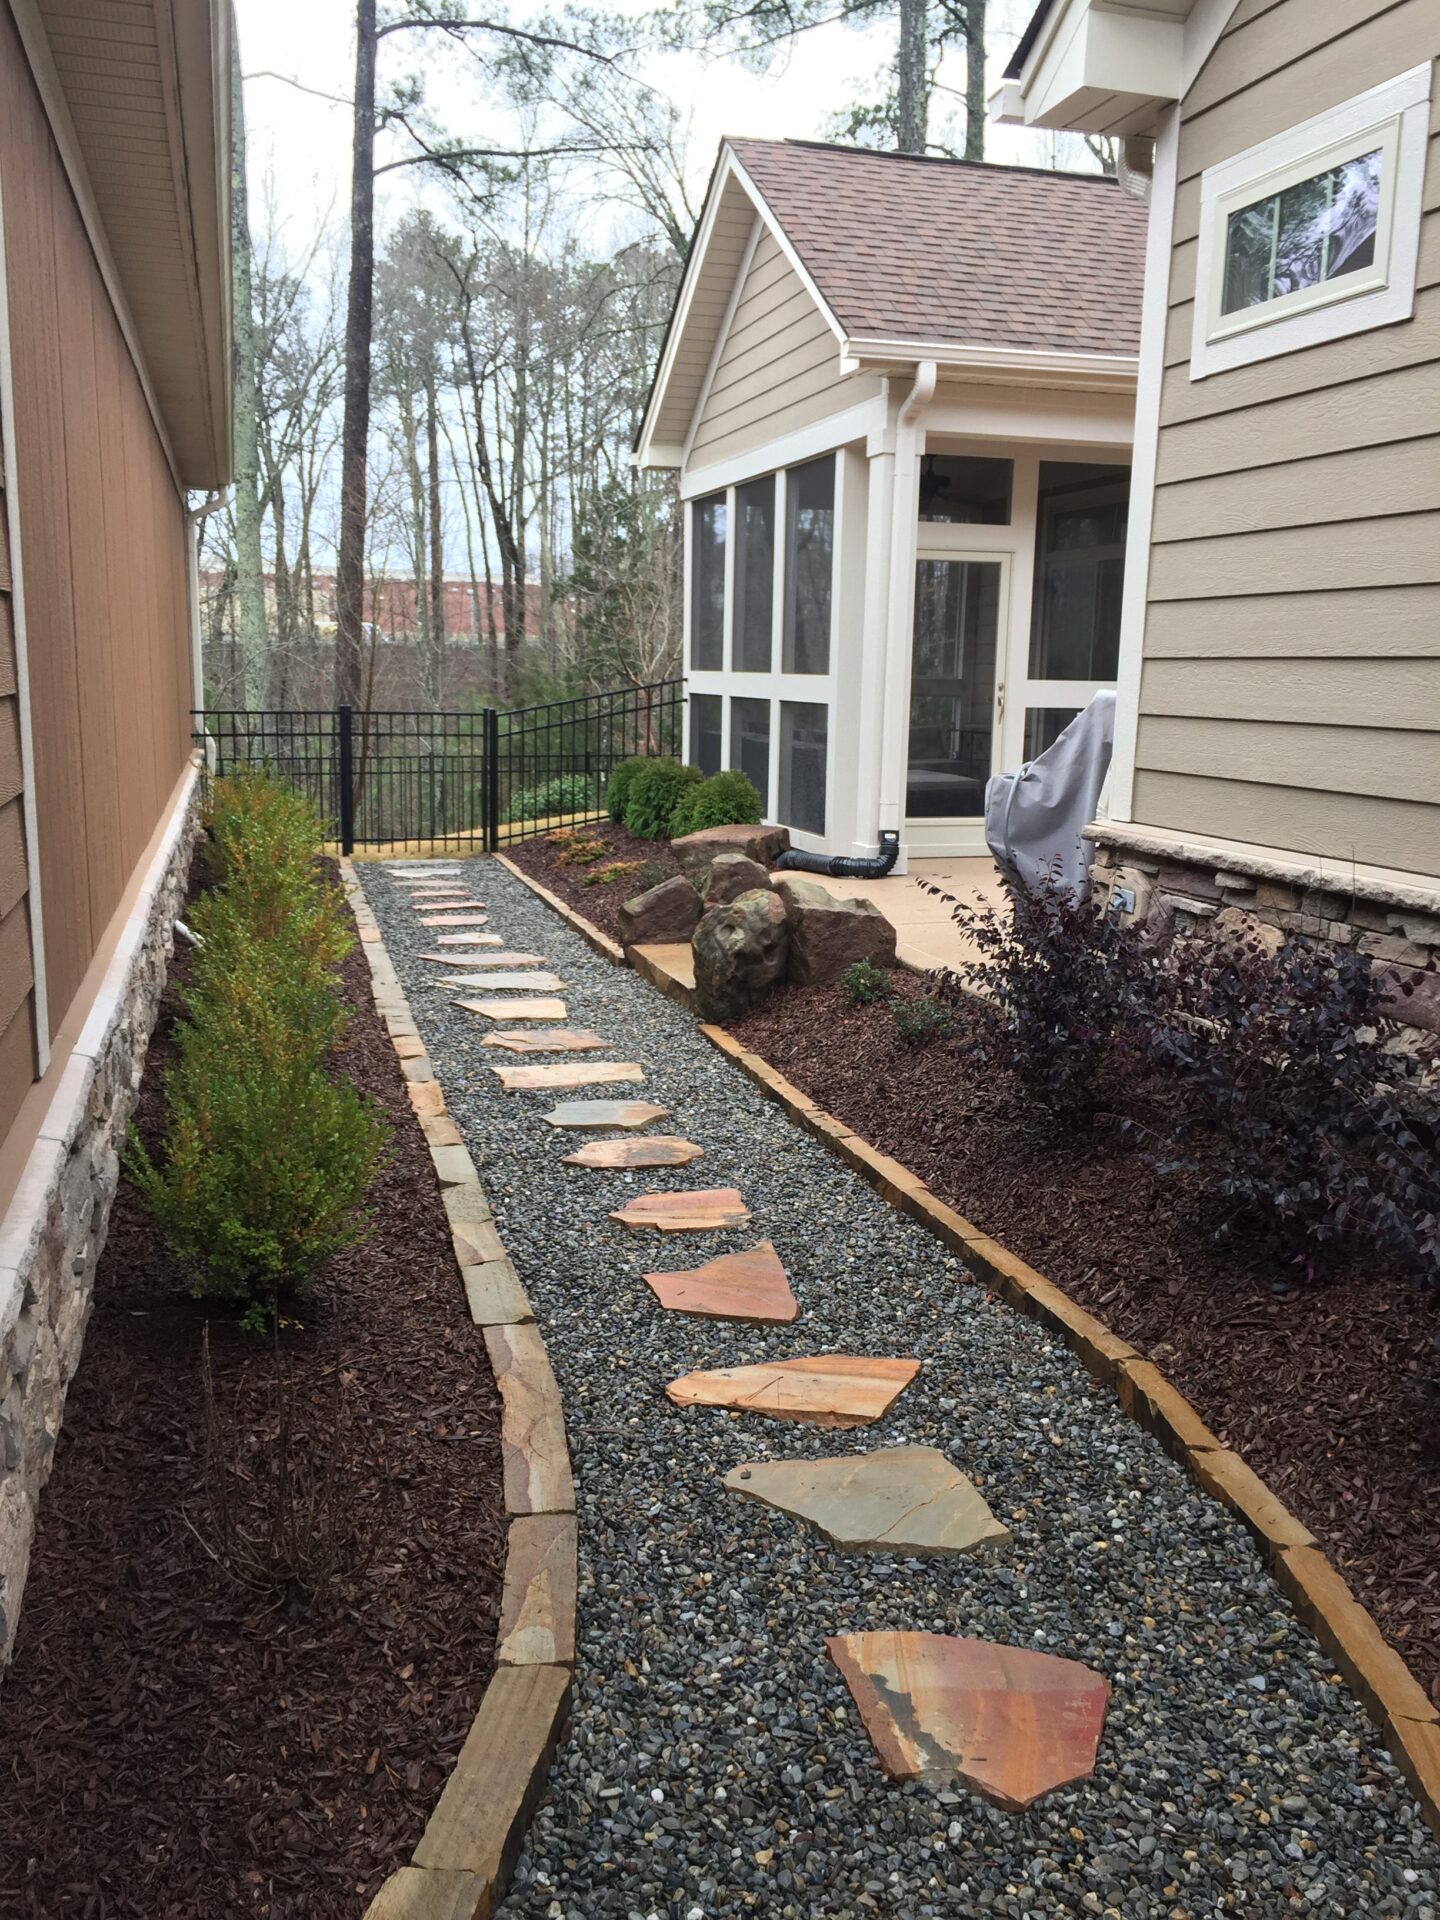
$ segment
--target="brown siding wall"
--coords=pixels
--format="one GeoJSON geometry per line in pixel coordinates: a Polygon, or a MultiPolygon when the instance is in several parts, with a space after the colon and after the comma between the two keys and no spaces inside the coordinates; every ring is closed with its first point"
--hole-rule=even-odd
{"type": "Polygon", "coordinates": [[[9,1130],[36,1070],[27,893],[28,885],[23,826],[18,704],[16,694],[12,573],[9,549],[9,523],[4,471],[0,464],[0,1139],[9,1130]]]}
{"type": "Polygon", "coordinates": [[[1440,97],[1434,99],[1415,307],[1412,319],[1191,382],[1189,367],[1202,170],[1440,54],[1440,12],[1432,0],[1243,0],[1183,105],[1133,815],[1137,822],[1426,873],[1440,867],[1440,545],[1440,97]]]}
{"type": "MultiPolygon", "coordinates": [[[[125,887],[183,770],[189,747],[189,650],[183,508],[7,8],[0,0],[0,184],[3,188],[19,500],[50,1032],[60,1026],[125,887]]],[[[8,896],[15,825],[6,830],[5,810],[15,804],[5,707],[13,708],[13,669],[0,684],[0,908],[8,896]]],[[[13,1115],[13,1053],[5,1052],[0,1127],[13,1115]]],[[[5,971],[13,959],[0,936],[0,1018],[15,999],[5,971]]]]}

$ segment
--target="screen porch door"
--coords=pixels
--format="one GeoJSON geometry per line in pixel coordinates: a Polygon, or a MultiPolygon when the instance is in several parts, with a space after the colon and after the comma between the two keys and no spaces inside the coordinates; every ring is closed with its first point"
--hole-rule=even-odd
{"type": "Polygon", "coordinates": [[[991,773],[999,769],[1004,692],[1004,664],[1009,632],[1010,556],[945,550],[938,541],[931,548],[928,527],[922,535],[917,564],[909,709],[905,839],[912,853],[919,856],[984,853],[984,789],[991,773]]]}

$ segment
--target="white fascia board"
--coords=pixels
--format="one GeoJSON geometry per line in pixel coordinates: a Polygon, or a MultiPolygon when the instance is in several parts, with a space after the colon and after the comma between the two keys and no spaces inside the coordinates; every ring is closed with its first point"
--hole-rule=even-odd
{"type": "Polygon", "coordinates": [[[843,365],[852,372],[870,365],[875,369],[898,362],[911,363],[932,359],[940,369],[956,369],[972,375],[992,374],[1010,380],[1032,376],[1060,376],[1079,385],[1133,388],[1137,379],[1138,355],[966,345],[932,340],[875,337],[848,337],[843,344],[843,365]]]}

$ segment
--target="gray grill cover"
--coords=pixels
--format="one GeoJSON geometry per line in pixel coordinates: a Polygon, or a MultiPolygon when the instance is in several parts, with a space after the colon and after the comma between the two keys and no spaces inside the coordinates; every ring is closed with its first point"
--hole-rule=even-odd
{"type": "Polygon", "coordinates": [[[1116,695],[1109,690],[1097,693],[1047,750],[1014,773],[991,776],[984,797],[986,841],[1000,868],[1014,883],[1033,891],[1052,878],[1082,898],[1088,897],[1092,844],[1081,836],[1083,827],[1093,820],[1112,754],[1116,695]]]}

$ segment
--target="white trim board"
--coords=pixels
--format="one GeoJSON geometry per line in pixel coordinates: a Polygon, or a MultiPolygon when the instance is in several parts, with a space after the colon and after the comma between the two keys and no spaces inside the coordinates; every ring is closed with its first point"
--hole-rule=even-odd
{"type": "Polygon", "coordinates": [[[14,440],[14,393],[10,335],[3,193],[0,189],[0,456],[3,460],[12,581],[11,596],[22,785],[22,813],[26,842],[27,900],[32,957],[34,1025],[37,1077],[43,1076],[50,1061],[50,1033],[31,712],[17,464],[14,440]]]}
{"type": "Polygon", "coordinates": [[[882,432],[886,424],[886,402],[883,392],[829,415],[816,422],[713,465],[685,470],[680,483],[681,498],[687,501],[791,465],[799,465],[874,432],[882,432]]]}

